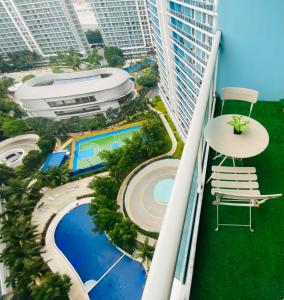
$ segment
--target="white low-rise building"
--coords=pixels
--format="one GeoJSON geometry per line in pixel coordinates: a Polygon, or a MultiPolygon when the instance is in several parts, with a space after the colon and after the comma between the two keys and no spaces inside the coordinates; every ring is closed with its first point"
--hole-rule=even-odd
{"type": "Polygon", "coordinates": [[[130,79],[128,73],[120,69],[114,68],[101,68],[95,70],[83,72],[41,75],[31,79],[21,84],[17,90],[15,96],[29,116],[34,117],[45,117],[55,119],[61,119],[76,116],[87,116],[104,112],[110,107],[114,108],[119,107],[120,103],[126,100],[131,99],[135,96],[134,84],[130,79]]]}

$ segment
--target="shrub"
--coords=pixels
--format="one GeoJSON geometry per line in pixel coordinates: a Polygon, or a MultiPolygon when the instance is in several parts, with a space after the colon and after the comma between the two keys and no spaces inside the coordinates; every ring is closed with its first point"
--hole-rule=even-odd
{"type": "Polygon", "coordinates": [[[27,74],[29,75],[25,75],[22,79],[22,83],[23,82],[27,81],[35,77],[35,75],[31,74],[27,74]]]}

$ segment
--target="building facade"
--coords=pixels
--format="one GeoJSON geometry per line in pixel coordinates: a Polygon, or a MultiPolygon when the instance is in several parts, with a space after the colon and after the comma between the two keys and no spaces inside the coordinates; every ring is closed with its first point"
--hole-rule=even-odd
{"type": "Polygon", "coordinates": [[[154,44],[161,77],[159,86],[161,96],[182,137],[185,138],[188,132],[191,122],[194,110],[201,86],[217,24],[217,11],[216,0],[204,1],[178,0],[165,1],[155,0],[148,0],[148,7],[151,20],[154,44]]]}
{"type": "Polygon", "coordinates": [[[116,46],[122,49],[125,55],[133,57],[146,55],[152,48],[151,28],[147,8],[147,0],[124,0],[120,1],[116,0],[91,0],[93,5],[96,19],[99,25],[105,46],[116,46]]]}
{"type": "Polygon", "coordinates": [[[0,55],[22,50],[26,50],[35,51],[43,57],[47,57],[51,55],[55,54],[59,51],[67,51],[71,48],[83,54],[90,50],[88,42],[82,29],[75,11],[71,0],[49,0],[45,1],[33,0],[0,0],[0,55]]]}
{"type": "Polygon", "coordinates": [[[129,78],[129,74],[121,69],[111,68],[103,68],[85,72],[73,73],[51,74],[39,76],[31,79],[23,83],[16,91],[15,96],[29,116],[34,117],[44,117],[54,119],[63,119],[75,116],[85,117],[99,113],[103,113],[109,108],[117,108],[124,101],[134,98],[135,94],[134,88],[134,84],[129,78]]]}

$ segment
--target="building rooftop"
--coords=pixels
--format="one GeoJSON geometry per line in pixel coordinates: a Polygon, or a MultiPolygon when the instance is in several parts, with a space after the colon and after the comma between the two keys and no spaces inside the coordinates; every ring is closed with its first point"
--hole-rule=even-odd
{"type": "MultiPolygon", "coordinates": [[[[284,224],[283,220],[284,210],[284,197],[271,200],[259,208],[253,209],[253,223],[254,233],[250,232],[248,228],[221,227],[218,232],[214,230],[216,226],[216,207],[212,205],[211,187],[209,182],[206,186],[204,194],[196,253],[191,295],[190,299],[239,299],[255,299],[259,300],[282,299],[284,295],[284,256],[283,252],[284,242],[284,224]]],[[[270,135],[270,141],[266,150],[261,154],[255,157],[243,160],[244,166],[252,166],[256,167],[261,194],[284,193],[284,115],[280,102],[259,102],[254,106],[252,117],[264,125],[270,135]]],[[[238,222],[247,221],[248,213],[247,208],[225,207],[222,216],[224,222],[238,222]],[[226,216],[230,219],[225,220],[226,216]]],[[[239,113],[247,116],[248,109],[245,103],[235,103],[226,103],[224,113],[239,113]]],[[[210,176],[212,164],[218,164],[212,158],[215,152],[211,151],[206,177],[210,176]]]]}
{"type": "Polygon", "coordinates": [[[27,99],[31,100],[43,98],[45,94],[49,98],[55,98],[73,95],[79,95],[97,92],[106,90],[120,86],[129,79],[129,74],[124,70],[117,68],[100,68],[91,71],[68,73],[40,75],[25,82],[20,85],[16,92],[16,97],[23,100],[27,99]]]}

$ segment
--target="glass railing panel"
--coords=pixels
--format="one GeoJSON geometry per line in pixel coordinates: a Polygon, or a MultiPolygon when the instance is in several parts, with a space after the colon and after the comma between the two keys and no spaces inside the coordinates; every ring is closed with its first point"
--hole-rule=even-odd
{"type": "Polygon", "coordinates": [[[198,166],[196,162],[195,167],[194,174],[192,182],[191,187],[187,209],[184,225],[177,261],[175,273],[175,278],[183,282],[186,275],[187,265],[189,255],[189,251],[191,243],[192,232],[194,223],[194,217],[196,210],[197,197],[198,181],[198,166]]]}

